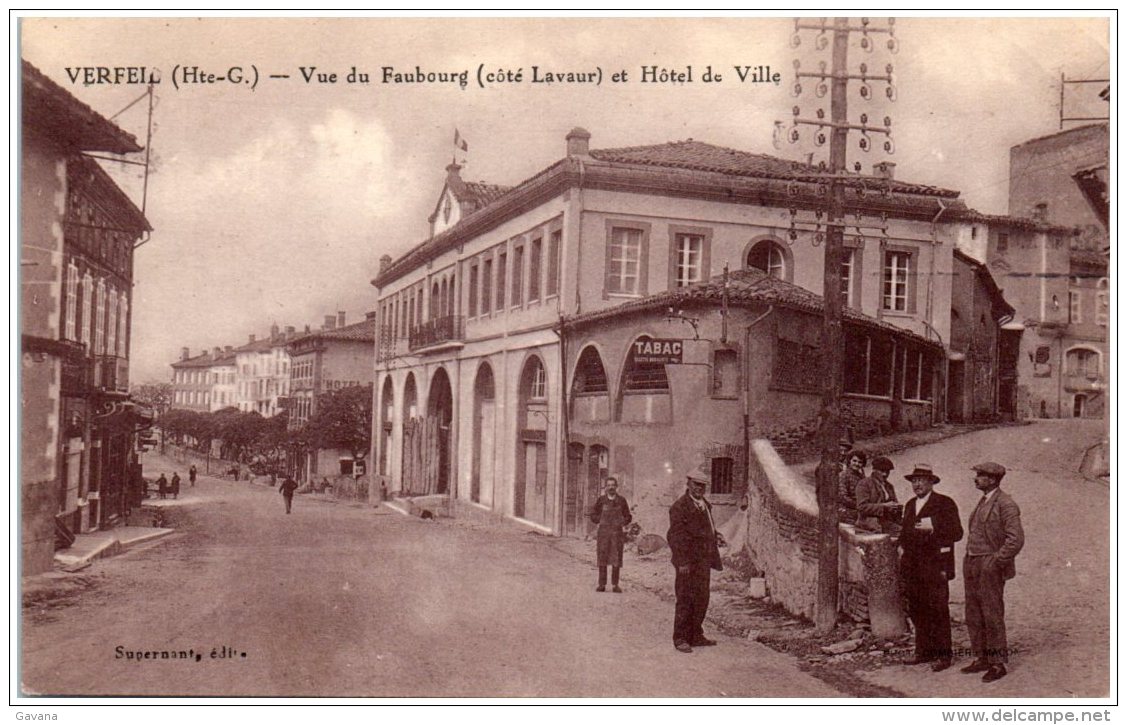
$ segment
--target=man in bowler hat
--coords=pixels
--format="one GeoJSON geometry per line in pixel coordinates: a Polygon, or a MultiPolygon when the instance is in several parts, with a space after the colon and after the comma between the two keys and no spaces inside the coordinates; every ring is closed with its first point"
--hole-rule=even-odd
{"type": "Polygon", "coordinates": [[[952,637],[949,607],[949,581],[955,577],[954,545],[964,534],[955,502],[950,498],[934,492],[933,487],[941,481],[928,464],[917,464],[911,474],[907,475],[915,495],[905,506],[899,542],[902,551],[901,576],[908,602],[908,613],[915,630],[915,655],[910,664],[931,663],[931,670],[938,672],[950,668],[952,660],[952,637]]]}
{"type": "Polygon", "coordinates": [[[975,486],[984,493],[968,521],[968,537],[964,562],[965,617],[976,660],[961,669],[965,673],[984,672],[982,682],[992,682],[1005,676],[1008,648],[1005,624],[1004,595],[1005,582],[1016,575],[1014,560],[1024,545],[1024,535],[1019,507],[1010,496],[998,487],[1007,470],[993,461],[975,465],[975,486]]]}
{"type": "Polygon", "coordinates": [[[694,646],[712,646],[716,642],[704,636],[702,625],[709,605],[711,569],[721,570],[722,566],[710,504],[704,497],[708,482],[699,474],[694,472],[688,476],[686,493],[670,507],[670,527],[667,534],[667,540],[672,552],[672,563],[676,570],[675,584],[676,602],[673,640],[676,650],[690,654],[694,646]]]}

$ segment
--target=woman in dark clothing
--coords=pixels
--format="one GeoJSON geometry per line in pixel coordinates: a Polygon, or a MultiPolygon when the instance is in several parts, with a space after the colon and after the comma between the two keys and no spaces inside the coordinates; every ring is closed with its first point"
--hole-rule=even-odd
{"type": "Polygon", "coordinates": [[[632,518],[627,501],[617,494],[617,481],[614,477],[606,479],[605,492],[596,502],[590,513],[591,522],[598,524],[597,535],[597,563],[599,570],[599,579],[596,591],[602,592],[606,591],[607,567],[611,566],[612,591],[620,594],[619,577],[622,564],[625,535],[625,527],[630,524],[632,518]]]}

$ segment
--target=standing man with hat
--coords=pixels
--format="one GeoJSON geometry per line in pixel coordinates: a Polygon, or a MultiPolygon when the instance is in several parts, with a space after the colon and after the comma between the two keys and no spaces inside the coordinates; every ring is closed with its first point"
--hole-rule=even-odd
{"type": "Polygon", "coordinates": [[[917,464],[911,474],[906,477],[911,483],[915,497],[905,505],[899,541],[902,552],[900,565],[901,576],[908,602],[908,613],[915,630],[915,655],[910,664],[931,663],[931,669],[936,672],[950,668],[952,659],[952,638],[949,607],[949,581],[955,577],[954,545],[964,534],[955,502],[949,497],[933,492],[933,487],[941,481],[928,464],[917,464]]]}
{"type": "Polygon", "coordinates": [[[597,551],[598,583],[596,591],[605,593],[607,581],[607,566],[611,567],[612,592],[621,593],[619,582],[625,537],[625,527],[629,525],[632,519],[628,504],[617,492],[618,482],[614,477],[607,477],[605,484],[605,492],[596,502],[590,512],[590,520],[597,525],[597,551]]]}
{"type": "Polygon", "coordinates": [[[701,474],[694,472],[687,476],[687,492],[670,507],[670,527],[667,534],[667,540],[672,552],[672,563],[676,570],[675,586],[676,602],[673,640],[676,650],[691,654],[693,646],[712,646],[716,642],[704,636],[702,625],[709,605],[711,569],[721,570],[722,566],[710,504],[704,497],[708,482],[701,474]]]}
{"type": "Polygon", "coordinates": [[[1008,648],[1004,617],[1004,584],[1016,574],[1014,560],[1024,545],[1024,535],[1019,507],[1010,496],[998,487],[1007,470],[993,461],[975,465],[975,486],[984,493],[968,522],[969,531],[964,564],[965,600],[965,617],[976,659],[961,670],[965,673],[984,672],[982,682],[992,682],[1005,676],[1008,648]]]}
{"type": "Polygon", "coordinates": [[[872,474],[858,483],[855,491],[858,514],[856,529],[861,530],[895,535],[900,532],[901,507],[897,500],[895,491],[888,479],[894,466],[891,460],[883,456],[877,456],[872,463],[872,474]]]}

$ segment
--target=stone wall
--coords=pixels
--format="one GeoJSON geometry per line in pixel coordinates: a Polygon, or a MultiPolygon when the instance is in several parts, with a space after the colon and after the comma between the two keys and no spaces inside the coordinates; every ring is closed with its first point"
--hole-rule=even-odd
{"type": "Polygon", "coordinates": [[[773,600],[793,614],[813,619],[817,577],[817,505],[813,488],[787,466],[769,442],[761,439],[751,442],[752,453],[749,469],[748,504],[748,549],[755,567],[764,573],[769,593],[773,600]]]}

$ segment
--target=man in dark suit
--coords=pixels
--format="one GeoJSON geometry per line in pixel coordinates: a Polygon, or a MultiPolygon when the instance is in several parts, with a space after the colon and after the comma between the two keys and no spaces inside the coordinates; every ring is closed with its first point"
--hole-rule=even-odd
{"type": "Polygon", "coordinates": [[[670,526],[667,537],[672,553],[672,563],[676,570],[675,586],[676,602],[673,638],[675,648],[682,653],[692,653],[692,646],[708,646],[717,644],[704,636],[702,625],[708,608],[710,592],[711,569],[721,570],[722,566],[709,502],[704,498],[707,482],[700,474],[694,473],[688,476],[686,493],[670,507],[670,526]]]}
{"type": "Polygon", "coordinates": [[[1004,583],[1016,575],[1014,560],[1024,545],[1024,535],[1019,507],[1008,494],[1000,490],[1000,483],[1007,470],[998,463],[987,462],[975,466],[975,486],[984,493],[968,522],[968,539],[964,564],[965,600],[965,617],[976,659],[961,670],[966,673],[984,672],[982,682],[991,682],[1005,676],[1008,648],[1004,617],[1004,583]]]}
{"type": "Polygon", "coordinates": [[[899,541],[902,552],[901,563],[901,578],[908,601],[909,616],[915,630],[915,655],[910,664],[932,663],[931,670],[938,672],[950,667],[953,653],[949,606],[949,580],[953,579],[955,566],[953,547],[964,536],[956,503],[950,498],[934,492],[933,487],[941,481],[928,464],[917,464],[913,472],[906,477],[911,483],[915,497],[905,505],[899,541]]]}
{"type": "Polygon", "coordinates": [[[612,589],[613,593],[621,593],[620,582],[620,570],[622,566],[625,537],[625,528],[630,524],[632,517],[628,504],[624,498],[618,494],[617,478],[607,477],[605,485],[605,492],[596,502],[589,514],[592,522],[598,525],[597,534],[597,551],[598,583],[596,591],[605,593],[607,581],[607,567],[610,566],[612,589]]]}

